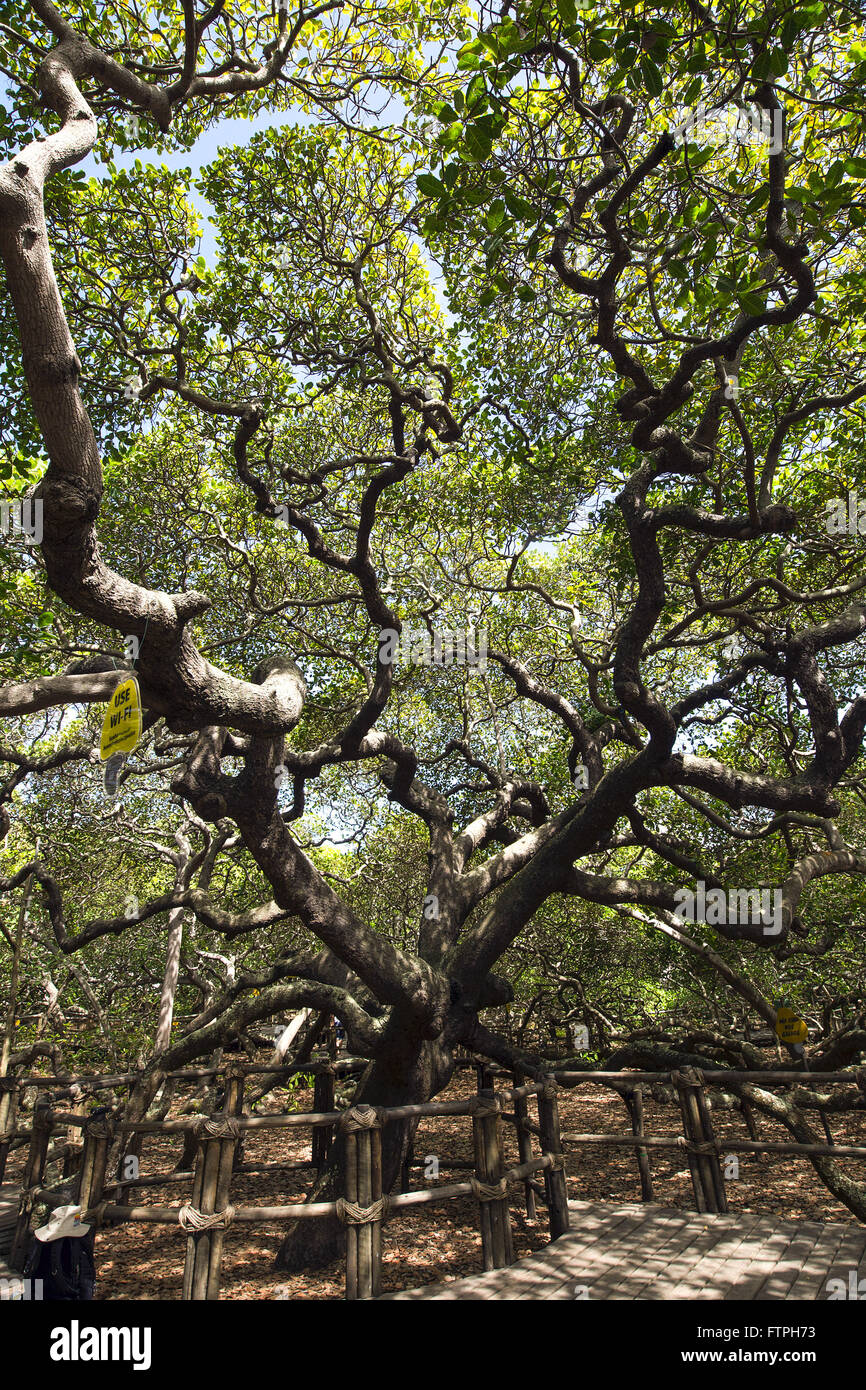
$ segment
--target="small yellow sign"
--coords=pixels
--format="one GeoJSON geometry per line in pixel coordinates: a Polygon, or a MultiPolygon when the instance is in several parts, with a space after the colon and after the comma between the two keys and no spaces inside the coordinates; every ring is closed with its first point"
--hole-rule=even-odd
{"type": "Polygon", "coordinates": [[[805,1021],[790,1007],[782,1007],[777,1011],[776,1022],[776,1033],[780,1040],[787,1044],[792,1045],[805,1043],[808,1039],[808,1027],[805,1021]]]}
{"type": "Polygon", "coordinates": [[[139,686],[136,677],[132,676],[121,683],[115,691],[110,701],[103,721],[100,745],[100,761],[107,761],[112,755],[132,752],[139,742],[142,731],[142,710],[139,686]]]}

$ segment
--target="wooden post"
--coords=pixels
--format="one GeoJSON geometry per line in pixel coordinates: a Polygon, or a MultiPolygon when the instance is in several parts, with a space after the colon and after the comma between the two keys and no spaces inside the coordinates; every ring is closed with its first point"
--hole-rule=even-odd
{"type": "MultiPolygon", "coordinates": [[[[335,1074],[333,1066],[329,1064],[315,1074],[314,1085],[313,1112],[318,1113],[332,1112],[335,1107],[335,1074]]],[[[333,1126],[324,1125],[313,1128],[312,1136],[311,1159],[320,1174],[328,1159],[333,1141],[333,1126]]]]}
{"type": "MultiPolygon", "coordinates": [[[[16,1013],[18,1005],[18,986],[23,934],[32,885],[33,877],[31,873],[26,879],[18,916],[11,971],[8,1002],[2,1041],[0,1045],[0,1183],[2,1183],[11,1142],[6,1136],[11,1134],[15,1127],[15,1113],[17,1109],[17,1087],[13,1079],[7,1076],[16,1021],[16,1013]]],[[[39,840],[35,851],[39,855],[39,840]]]]}
{"type": "Polygon", "coordinates": [[[219,1140],[219,1162],[214,1211],[223,1215],[223,1223],[211,1230],[210,1257],[206,1295],[208,1301],[217,1301],[219,1296],[221,1264],[226,1230],[230,1221],[229,1204],[230,1188],[236,1160],[236,1153],[242,1142],[243,1131],[238,1132],[236,1128],[226,1125],[224,1137],[219,1140]]]}
{"type": "Polygon", "coordinates": [[[553,1074],[547,1074],[544,1079],[544,1089],[538,1096],[538,1109],[541,1147],[543,1154],[553,1154],[558,1166],[544,1170],[544,1179],[550,1227],[551,1240],[555,1240],[570,1228],[566,1183],[557,1097],[558,1088],[553,1074]]]}
{"type": "Polygon", "coordinates": [[[188,1236],[182,1295],[183,1301],[216,1301],[219,1296],[220,1271],[224,1234],[232,1213],[228,1199],[234,1164],[234,1154],[240,1133],[236,1118],[225,1114],[201,1120],[197,1128],[199,1143],[194,1174],[191,1204],[182,1209],[180,1221],[188,1236]]]}
{"type": "MultiPolygon", "coordinates": [[[[519,1159],[521,1164],[530,1161],[532,1157],[532,1136],[522,1127],[528,1120],[528,1109],[526,1097],[515,1097],[514,1108],[519,1159]]],[[[536,1201],[530,1178],[524,1184],[527,1219],[536,1219],[536,1201]]],[[[516,1068],[512,1072],[514,1087],[522,1087],[526,1081],[522,1069],[516,1068]]]]}
{"type": "MultiPolygon", "coordinates": [[[[80,1167],[83,1156],[83,1148],[82,1131],[80,1127],[70,1125],[67,1129],[67,1151],[63,1158],[62,1175],[64,1179],[74,1177],[80,1167]]],[[[79,1095],[73,1100],[70,1112],[84,1118],[86,1101],[84,1095],[79,1095]]]]}
{"type": "MultiPolygon", "coordinates": [[[[238,1118],[243,1115],[245,1077],[242,1064],[238,1062],[229,1062],[225,1072],[225,1089],[224,1114],[238,1118]]],[[[236,1168],[243,1161],[244,1133],[242,1129],[233,1150],[233,1163],[236,1168]]]]}
{"type": "Polygon", "coordinates": [[[703,1074],[694,1069],[690,1071],[698,1088],[694,1092],[697,1103],[701,1126],[702,1138],[706,1150],[701,1156],[704,1167],[704,1184],[712,1198],[712,1205],[709,1209],[716,1213],[726,1213],[728,1209],[725,1186],[716,1143],[710,1108],[704,1089],[705,1082],[703,1074]]]}
{"type": "Polygon", "coordinates": [[[698,1213],[715,1213],[728,1210],[717,1152],[710,1148],[714,1140],[713,1128],[705,1098],[702,1092],[702,1082],[694,1068],[673,1072],[672,1079],[677,1090],[683,1122],[684,1135],[688,1145],[688,1161],[698,1213]]]}
{"type": "Polygon", "coordinates": [[[8,1076],[0,1076],[0,1185],[3,1181],[8,1154],[11,1148],[12,1140],[16,1125],[18,1094],[18,1087],[15,1077],[8,1076]]]}
{"type": "Polygon", "coordinates": [[[474,1063],[476,1072],[477,1086],[477,1092],[479,1095],[483,1092],[493,1088],[493,1078],[491,1068],[488,1062],[484,1061],[474,1063]]]}
{"type": "Polygon", "coordinates": [[[405,1193],[409,1191],[411,1187],[411,1169],[413,1164],[415,1152],[413,1139],[411,1137],[407,1142],[406,1152],[401,1166],[400,1193],[405,1193]]]}
{"type": "Polygon", "coordinates": [[[42,1099],[37,1105],[33,1113],[31,1139],[22,1184],[21,1204],[10,1254],[9,1263],[13,1269],[21,1268],[26,1255],[33,1198],[32,1190],[41,1186],[44,1180],[46,1158],[53,1126],[53,1111],[47,1099],[42,1099]]]}
{"type": "MultiPolygon", "coordinates": [[[[644,1137],[645,1133],[643,1101],[643,1087],[638,1085],[629,1089],[625,1094],[626,1104],[629,1111],[633,1134],[637,1137],[644,1137]]],[[[644,1147],[636,1147],[636,1154],[641,1187],[642,1202],[652,1202],[654,1197],[650,1162],[648,1150],[644,1147]]]]}
{"type": "Polygon", "coordinates": [[[681,1112],[684,1136],[687,1146],[687,1160],[694,1193],[696,1209],[699,1213],[706,1213],[708,1209],[702,1174],[697,1155],[692,1146],[702,1138],[696,1103],[688,1085],[686,1074],[678,1071],[672,1071],[671,1079],[676,1089],[681,1112]]]}
{"type": "Polygon", "coordinates": [[[74,1190],[76,1202],[81,1206],[83,1213],[99,1205],[103,1198],[110,1147],[114,1132],[113,1117],[96,1111],[86,1124],[84,1131],[84,1143],[80,1167],[74,1190]]]}
{"type": "Polygon", "coordinates": [[[503,1172],[500,1105],[493,1089],[485,1089],[479,1094],[473,1114],[473,1134],[475,1154],[475,1177],[473,1185],[480,1204],[480,1225],[482,1241],[482,1251],[485,1271],[501,1268],[514,1262],[507,1191],[502,1181],[503,1172]],[[502,1186],[500,1195],[494,1194],[502,1186]]]}
{"type": "Polygon", "coordinates": [[[346,1299],[350,1301],[376,1298],[381,1290],[382,1223],[386,1205],[382,1195],[382,1176],[381,1115],[374,1106],[359,1105],[347,1111],[339,1122],[343,1137],[344,1197],[338,1200],[338,1215],[346,1229],[346,1299]]]}

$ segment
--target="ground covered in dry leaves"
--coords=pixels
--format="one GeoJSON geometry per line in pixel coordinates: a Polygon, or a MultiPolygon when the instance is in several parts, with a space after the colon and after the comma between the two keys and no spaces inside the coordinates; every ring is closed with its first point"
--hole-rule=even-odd
{"type": "MultiPolygon", "coordinates": [[[[477,1203],[469,1197],[415,1208],[389,1219],[383,1231],[383,1293],[477,1273],[482,1267],[477,1203]]],[[[176,1300],[180,1298],[186,1240],[178,1227],[139,1223],[104,1228],[97,1237],[97,1299],[176,1300]]],[[[344,1269],[342,1260],[315,1272],[288,1276],[272,1267],[288,1223],[263,1228],[237,1223],[226,1232],[220,1297],[240,1300],[343,1299],[344,1269]]],[[[730,1211],[777,1214],[780,1218],[854,1222],[852,1214],[829,1194],[805,1157],[739,1154],[739,1177],[726,1183],[730,1211]]],[[[641,1200],[634,1149],[565,1144],[569,1197],[582,1200],[629,1201],[641,1200]]],[[[587,1084],[559,1094],[562,1132],[631,1134],[630,1122],[622,1100],[607,1088],[587,1084]]],[[[438,1184],[464,1180],[466,1171],[449,1171],[448,1161],[473,1159],[471,1118],[467,1116],[425,1118],[416,1135],[415,1158],[436,1155],[440,1165],[438,1184]]],[[[313,1179],[310,1171],[235,1175],[230,1196],[233,1205],[272,1205],[303,1200],[313,1179]]],[[[243,1157],[245,1163],[299,1162],[310,1158],[310,1131],[302,1128],[247,1133],[243,1157]]],[[[693,1195],[684,1153],[654,1149],[650,1151],[655,1201],[666,1206],[693,1208],[693,1195]]],[[[543,1248],[548,1238],[544,1206],[539,1202],[537,1220],[527,1219],[522,1187],[513,1187],[511,1205],[515,1257],[543,1248]]],[[[141,1156],[141,1176],[171,1172],[180,1154],[179,1135],[148,1138],[141,1156]]],[[[678,1106],[658,1103],[645,1095],[646,1132],[650,1135],[682,1134],[678,1106]]],[[[260,1114],[313,1109],[312,1090],[273,1091],[257,1109],[260,1114]]],[[[134,1201],[177,1206],[190,1197],[189,1183],[140,1190],[134,1201]]],[[[835,1142],[864,1144],[863,1114],[830,1117],[835,1142]]],[[[736,1111],[712,1110],[717,1137],[749,1138],[742,1118],[736,1111]]],[[[463,1071],[437,1101],[460,1099],[475,1094],[475,1074],[463,1071]]],[[[756,1115],[761,1140],[791,1140],[782,1126],[756,1115]]],[[[519,1162],[513,1127],[503,1126],[508,1162],[519,1162]]],[[[862,1162],[839,1159],[843,1171],[862,1180],[862,1162]]],[[[413,1187],[437,1186],[420,1167],[413,1169],[413,1187]]],[[[11,1161],[8,1179],[17,1180],[11,1161]]],[[[820,1130],[816,1114],[809,1121],[820,1130]]]]}

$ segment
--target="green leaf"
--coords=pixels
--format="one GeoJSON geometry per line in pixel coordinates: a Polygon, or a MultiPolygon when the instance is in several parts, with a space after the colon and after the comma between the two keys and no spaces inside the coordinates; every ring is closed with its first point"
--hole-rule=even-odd
{"type": "Polygon", "coordinates": [[[645,57],[640,60],[640,69],[646,89],[650,96],[656,97],[660,95],[664,88],[664,81],[661,71],[651,59],[645,57]]]}
{"type": "Polygon", "coordinates": [[[688,106],[700,95],[704,87],[704,81],[703,77],[695,77],[689,84],[683,95],[682,104],[688,106]]]}
{"type": "Polygon", "coordinates": [[[760,296],[750,293],[744,293],[739,296],[740,305],[748,314],[759,314],[763,312],[766,306],[764,301],[760,296]]]}
{"type": "Polygon", "coordinates": [[[492,134],[479,123],[475,122],[464,128],[464,135],[465,143],[468,153],[472,160],[480,162],[487,158],[491,153],[493,141],[492,134]]]}
{"type": "Polygon", "coordinates": [[[771,69],[771,63],[770,56],[765,50],[757,55],[752,64],[752,76],[757,80],[764,80],[770,75],[771,69]]]}
{"type": "Polygon", "coordinates": [[[530,203],[507,190],[503,193],[504,202],[510,213],[515,217],[524,222],[537,222],[537,212],[530,203]]]}
{"type": "Polygon", "coordinates": [[[785,51],[782,47],[776,47],[772,52],[770,56],[770,70],[775,76],[780,77],[787,72],[789,64],[789,58],[785,51]]]}
{"type": "Polygon", "coordinates": [[[437,178],[429,173],[420,174],[416,179],[416,187],[420,193],[438,198],[444,196],[447,192],[445,185],[437,178]]]}

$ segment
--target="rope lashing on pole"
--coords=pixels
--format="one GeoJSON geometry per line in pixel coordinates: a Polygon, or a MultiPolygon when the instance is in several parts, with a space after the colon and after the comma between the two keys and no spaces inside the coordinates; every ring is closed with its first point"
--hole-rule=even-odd
{"type": "Polygon", "coordinates": [[[472,1114],[476,1117],[480,1119],[501,1115],[501,1108],[499,1102],[491,1103],[480,1097],[473,1106],[472,1114]]]}
{"type": "Polygon", "coordinates": [[[390,1202],[388,1196],[384,1195],[369,1206],[363,1207],[342,1197],[336,1199],[336,1212],[337,1218],[343,1225],[364,1225],[386,1220],[389,1212],[390,1202]]]}
{"type": "Polygon", "coordinates": [[[109,1139],[113,1138],[114,1128],[110,1121],[93,1120],[88,1122],[85,1128],[86,1134],[96,1139],[109,1139]]]}
{"type": "Polygon", "coordinates": [[[677,1136],[676,1141],[677,1147],[691,1153],[702,1155],[713,1155],[718,1153],[721,1147],[718,1141],[693,1141],[682,1136],[677,1136]]]}
{"type": "Polygon", "coordinates": [[[217,1229],[226,1229],[231,1225],[235,1212],[235,1208],[229,1204],[222,1213],[205,1214],[193,1207],[191,1203],[186,1203],[178,1211],[178,1222],[182,1229],[191,1234],[217,1229]]]}
{"type": "Polygon", "coordinates": [[[474,1175],[469,1175],[469,1181],[474,1195],[480,1202],[501,1201],[507,1196],[509,1184],[505,1177],[500,1178],[496,1183],[489,1184],[481,1181],[474,1175]]]}
{"type": "Polygon", "coordinates": [[[82,1214],[82,1221],[93,1225],[99,1228],[104,1224],[106,1208],[110,1204],[106,1198],[82,1214]]]}
{"type": "Polygon", "coordinates": [[[353,1107],[345,1112],[339,1122],[339,1127],[346,1131],[356,1131],[377,1128],[384,1124],[387,1118],[387,1111],[381,1108],[362,1104],[353,1107]]]}
{"type": "Polygon", "coordinates": [[[196,1135],[200,1138],[227,1139],[236,1139],[240,1137],[241,1131],[238,1121],[231,1117],[218,1116],[220,1117],[202,1117],[195,1126],[196,1135]]]}

